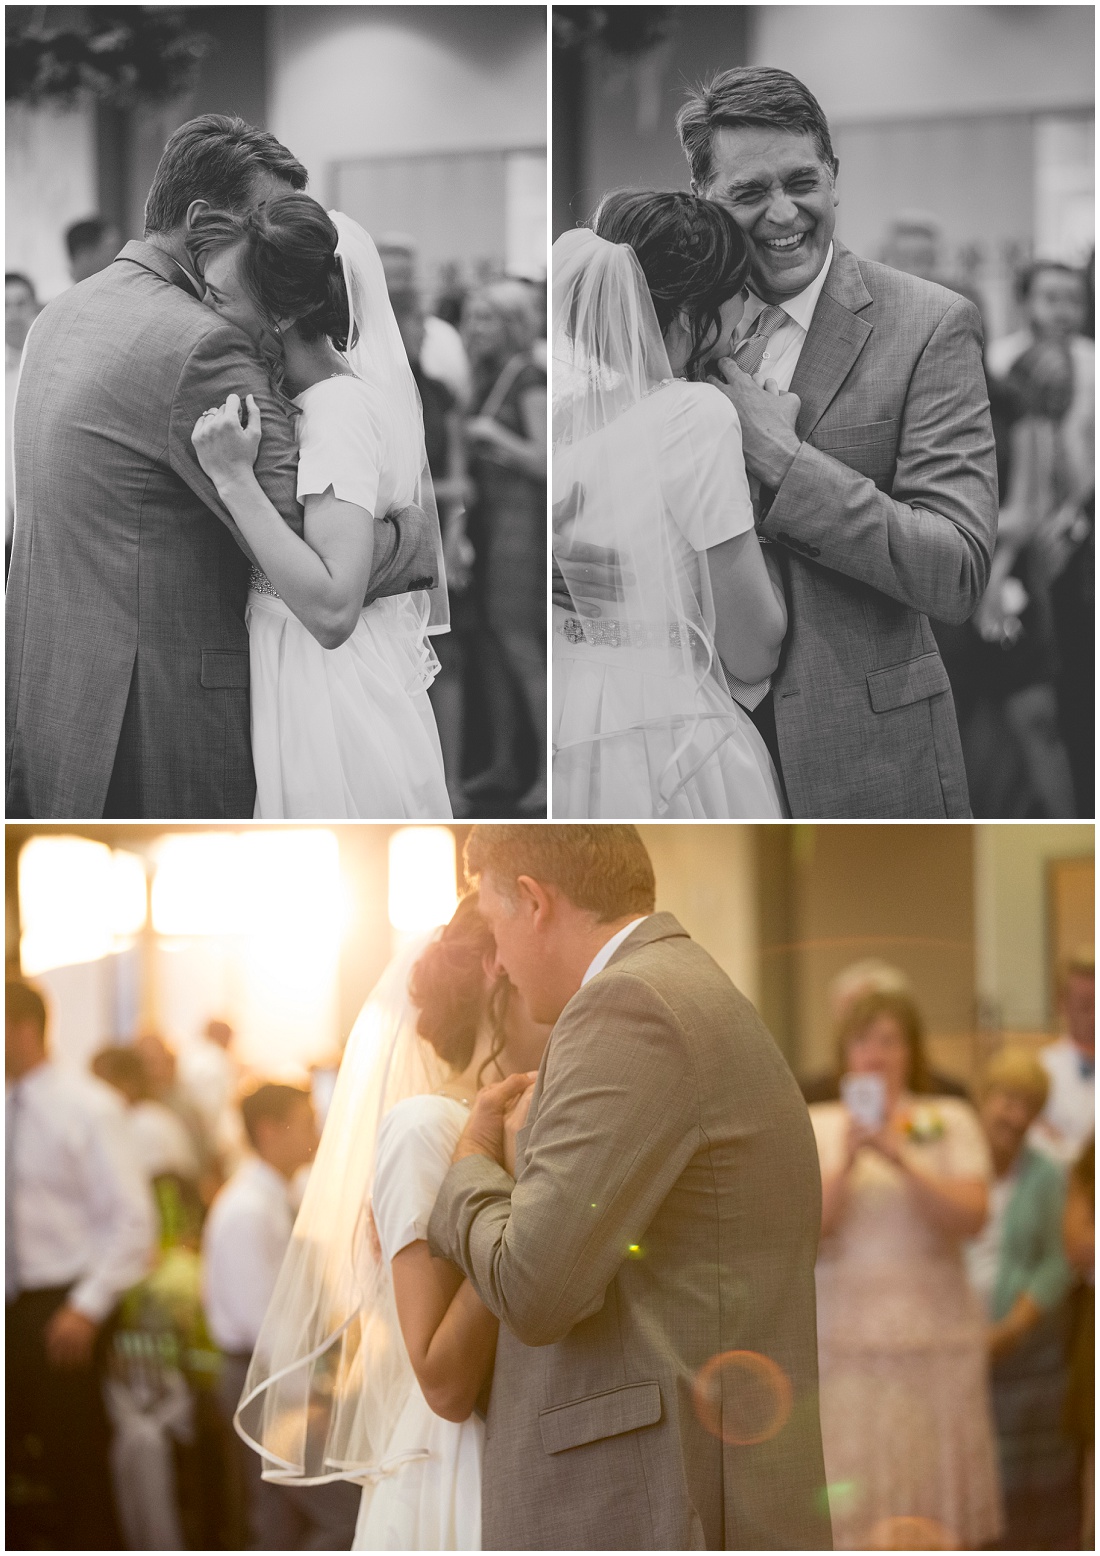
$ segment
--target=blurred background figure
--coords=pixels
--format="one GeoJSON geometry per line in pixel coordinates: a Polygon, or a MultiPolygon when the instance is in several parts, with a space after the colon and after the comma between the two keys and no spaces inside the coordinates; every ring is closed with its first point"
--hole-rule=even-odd
{"type": "Polygon", "coordinates": [[[114,259],[123,245],[117,227],[96,216],[75,222],[65,230],[65,243],[69,258],[69,268],[73,282],[77,283],[106,268],[114,259]]]}
{"type": "Polygon", "coordinates": [[[236,1436],[232,1424],[253,1351],[293,1227],[298,1197],[292,1199],[294,1178],[314,1157],[318,1140],[316,1121],[310,1092],[282,1084],[261,1084],[241,1101],[241,1112],[252,1153],[216,1197],[207,1219],[203,1239],[205,1305],[210,1331],[222,1353],[217,1400],[240,1471],[247,1514],[249,1548],[275,1550],[305,1549],[328,1550],[350,1549],[358,1512],[359,1488],[343,1481],[316,1487],[285,1487],[262,1481],[262,1459],[236,1436]]]}
{"type": "Polygon", "coordinates": [[[6,983],[5,1260],[6,1292],[6,1469],[8,1492],[7,1544],[12,1548],[119,1549],[122,1543],[111,1487],[109,1461],[110,1433],[101,1389],[120,1297],[147,1270],[155,1247],[152,1200],[126,1137],[120,1102],[98,1081],[83,1077],[52,1061],[46,1041],[46,1007],[36,988],[9,978],[6,983]]]}
{"type": "Polygon", "coordinates": [[[218,1144],[202,1112],[180,1081],[176,1051],[159,1033],[145,1031],[134,1040],[133,1048],[144,1069],[150,1096],[174,1114],[186,1131],[199,1166],[199,1186],[204,1203],[208,1205],[227,1174],[218,1144]]]}
{"type": "Polygon", "coordinates": [[[116,1090],[125,1104],[127,1126],[136,1158],[150,1181],[166,1175],[171,1175],[188,1184],[197,1195],[200,1172],[198,1155],[187,1130],[177,1114],[154,1098],[145,1065],[132,1046],[113,1046],[101,1050],[92,1061],[91,1072],[116,1090]]]}
{"type": "Polygon", "coordinates": [[[992,1405],[997,1432],[1006,1517],[1001,1546],[1008,1550],[1071,1549],[1078,1533],[1076,1508],[1077,1456],[1063,1423],[1066,1389],[1067,1294],[1073,1279],[1063,1249],[1062,1225],[1066,1191],[1065,1171],[1027,1143],[1026,1134],[1044,1105],[1050,1087],[1047,1072],[1031,1050],[1012,1045],[1001,1050],[986,1066],[981,1081],[980,1115],[993,1165],[989,1215],[983,1230],[966,1248],[968,1276],[988,1315],[987,1337],[992,1405]]]}
{"type": "Polygon", "coordinates": [[[26,276],[16,272],[7,272],[5,279],[5,505],[5,578],[10,558],[14,519],[13,452],[12,435],[13,413],[23,347],[28,332],[38,311],[38,305],[33,284],[26,276]]]}
{"type": "MultiPolygon", "coordinates": [[[[912,983],[905,973],[879,958],[866,958],[850,965],[837,974],[828,987],[828,1002],[831,1021],[835,1027],[845,1020],[850,1012],[861,1000],[872,994],[895,995],[911,999],[913,992],[912,983]]],[[[839,1100],[840,1070],[833,1069],[820,1075],[808,1078],[800,1084],[807,1104],[839,1100]]],[[[938,1094],[961,1097],[969,1101],[969,1094],[965,1086],[956,1079],[927,1066],[927,1074],[930,1090],[938,1094]]]]}
{"type": "MultiPolygon", "coordinates": [[[[459,405],[466,406],[470,394],[470,371],[465,349],[459,332],[455,325],[437,314],[421,309],[421,340],[415,363],[427,378],[443,383],[459,405]]],[[[386,276],[387,289],[391,296],[418,292],[422,284],[416,245],[412,238],[404,234],[384,233],[375,241],[386,276]]]]}
{"type": "Polygon", "coordinates": [[[822,1170],[822,1241],[817,1270],[822,1436],[836,1548],[890,1548],[889,1522],[902,1510],[953,1548],[978,1549],[999,1536],[1002,1521],[994,1439],[988,1398],[983,1317],[966,1281],[961,1244],[981,1229],[988,1210],[989,1156],[976,1116],[961,1099],[930,1094],[919,1009],[907,994],[870,992],[849,1007],[836,1028],[843,1101],[810,1106],[822,1170]]]}
{"type": "Polygon", "coordinates": [[[1031,1143],[1067,1168],[1075,1162],[1095,1130],[1095,1088],[1094,1065],[1095,1025],[1095,977],[1094,954],[1084,949],[1066,962],[1060,976],[1060,1007],[1064,1027],[1063,1034],[1040,1050],[1039,1057],[1049,1078],[1050,1088],[1046,1103],[1031,1130],[1031,1143]]]}
{"type": "Polygon", "coordinates": [[[207,1139],[211,1142],[222,1172],[226,1174],[235,1167],[243,1154],[244,1144],[237,1099],[244,1077],[244,1069],[234,1050],[234,1032],[231,1024],[217,1017],[207,1021],[200,1035],[184,1047],[179,1057],[179,1090],[190,1101],[202,1119],[207,1139]]]}
{"type": "Polygon", "coordinates": [[[474,578],[479,610],[482,673],[489,724],[489,763],[465,785],[467,794],[513,801],[520,816],[546,814],[546,469],[546,374],[532,356],[538,323],[527,286],[517,280],[502,280],[474,292],[465,300],[461,332],[471,366],[473,389],[465,429],[472,494],[469,533],[475,556],[474,578]],[[521,745],[534,748],[534,764],[521,764],[521,745]],[[522,797],[523,765],[534,766],[522,797]]]}
{"type": "Polygon", "coordinates": [[[1095,1549],[1095,1465],[1094,1442],[1095,1395],[1095,1142],[1093,1136],[1075,1163],[1070,1175],[1063,1227],[1066,1253],[1077,1280],[1071,1307],[1070,1378],[1064,1418],[1065,1428],[1077,1447],[1080,1467],[1080,1531],[1077,1549],[1095,1549]]]}

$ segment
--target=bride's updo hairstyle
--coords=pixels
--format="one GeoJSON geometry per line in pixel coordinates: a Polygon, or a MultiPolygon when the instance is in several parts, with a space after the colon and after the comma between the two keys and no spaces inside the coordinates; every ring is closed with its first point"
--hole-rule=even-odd
{"type": "Polygon", "coordinates": [[[511,984],[503,974],[487,992],[484,967],[485,959],[495,955],[495,940],[479,912],[477,891],[462,898],[452,918],[435,941],[430,943],[414,965],[409,980],[409,997],[419,1012],[417,1031],[457,1073],[469,1066],[483,1018],[489,1018],[492,1039],[490,1051],[477,1080],[502,1051],[505,1039],[504,1023],[511,984]]]}
{"type": "Polygon", "coordinates": [[[269,327],[275,330],[275,320],[292,317],[304,341],[310,342],[326,335],[341,352],[348,347],[349,303],[341,264],[335,253],[338,238],[337,229],[321,205],[303,192],[278,196],[243,214],[211,210],[198,213],[188,232],[187,249],[200,276],[207,253],[241,243],[239,274],[242,285],[269,327]]]}
{"type": "Polygon", "coordinates": [[[748,241],[729,212],[715,202],[684,192],[619,190],[605,195],[591,223],[593,231],[608,242],[631,246],[639,262],[651,295],[662,336],[682,309],[690,321],[692,351],[685,368],[686,378],[697,378],[704,354],[713,346],[720,323],[720,308],[746,285],[752,257],[748,241]]]}

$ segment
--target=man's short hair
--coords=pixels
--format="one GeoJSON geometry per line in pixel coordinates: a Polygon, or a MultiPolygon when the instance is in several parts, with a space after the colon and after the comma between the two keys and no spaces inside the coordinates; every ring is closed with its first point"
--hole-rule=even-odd
{"type": "Polygon", "coordinates": [[[504,896],[513,896],[518,876],[525,875],[547,885],[556,886],[570,902],[605,922],[632,914],[650,914],[655,906],[655,879],[651,860],[636,827],[622,824],[579,825],[498,825],[474,826],[465,845],[465,869],[471,882],[485,875],[504,896]]]}
{"type": "Polygon", "coordinates": [[[1076,950],[1063,961],[1060,970],[1060,982],[1063,990],[1071,977],[1095,980],[1095,960],[1094,949],[1087,947],[1081,947],[1076,950]]]}
{"type": "Polygon", "coordinates": [[[109,229],[110,224],[99,217],[92,217],[72,223],[66,230],[64,238],[70,260],[74,261],[79,253],[96,248],[102,241],[109,229]]]}
{"type": "Polygon", "coordinates": [[[1078,282],[1081,288],[1083,301],[1086,288],[1084,276],[1080,270],[1062,261],[1040,259],[1027,266],[1016,277],[1016,293],[1018,300],[1022,303],[1026,301],[1038,276],[1047,272],[1057,272],[1070,276],[1078,282]]]}
{"type": "Polygon", "coordinates": [[[1047,1071],[1033,1051],[1020,1045],[1010,1045],[1000,1050],[987,1061],[980,1078],[980,1093],[984,1097],[993,1091],[1004,1091],[1024,1096],[1031,1102],[1037,1113],[1044,1107],[1049,1095],[1050,1079],[1047,1071]]]}
{"type": "Polygon", "coordinates": [[[257,1135],[258,1127],[263,1121],[284,1124],[297,1106],[313,1103],[311,1093],[306,1089],[283,1083],[264,1083],[243,1097],[239,1105],[247,1137],[254,1149],[259,1150],[257,1135]]]}
{"type": "Polygon", "coordinates": [[[36,1026],[39,1036],[44,1043],[47,1018],[46,1005],[42,995],[34,986],[21,979],[7,978],[6,983],[5,1008],[7,1020],[18,1023],[30,1021],[36,1026]]]}
{"type": "Polygon", "coordinates": [[[106,1083],[136,1099],[147,1100],[151,1097],[151,1089],[147,1070],[139,1055],[132,1046],[112,1045],[104,1048],[94,1055],[90,1066],[93,1074],[106,1083]]]}
{"type": "Polygon", "coordinates": [[[835,175],[839,164],[833,152],[827,120],[816,98],[796,77],[785,71],[771,66],[729,68],[694,90],[677,114],[676,124],[682,148],[688,160],[694,189],[704,193],[713,175],[713,134],[717,129],[764,126],[795,134],[810,133],[820,158],[835,175]]]}
{"type": "Polygon", "coordinates": [[[30,278],[20,272],[5,272],[5,286],[17,284],[27,288],[33,302],[37,300],[34,286],[30,278]]]}
{"type": "Polygon", "coordinates": [[[260,130],[233,116],[205,113],[185,123],[170,136],[155,173],[145,207],[145,234],[170,232],[183,226],[189,205],[196,200],[206,200],[212,208],[238,213],[247,208],[256,176],[264,171],[287,181],[295,191],[305,189],[308,176],[305,167],[270,133],[260,130]]]}

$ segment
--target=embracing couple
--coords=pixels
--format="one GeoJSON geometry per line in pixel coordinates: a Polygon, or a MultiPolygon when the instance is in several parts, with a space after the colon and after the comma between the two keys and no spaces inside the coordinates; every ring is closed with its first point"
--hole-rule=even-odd
{"type": "Polygon", "coordinates": [[[442,757],[427,690],[437,666],[427,635],[448,625],[442,550],[427,465],[420,402],[373,242],[354,221],[305,195],[306,169],[272,136],[226,116],[205,115],[185,123],[168,141],[147,199],[144,241],[129,241],[112,264],[49,304],[29,332],[14,416],[16,525],[7,599],[7,814],[10,818],[449,817],[442,757]]]}
{"type": "Polygon", "coordinates": [[[477,887],[433,941],[395,959],[364,1008],[348,1046],[292,1242],[255,1350],[237,1419],[239,1432],[265,1459],[264,1477],[291,1485],[349,1479],[364,1486],[355,1549],[823,1549],[831,1546],[818,1417],[814,1271],[820,1222],[820,1176],[810,1120],[794,1079],[755,1010],[669,913],[655,912],[653,865],[633,826],[475,827],[467,844],[467,872],[477,887]]]}
{"type": "Polygon", "coordinates": [[[554,816],[965,818],[969,805],[952,694],[928,619],[960,624],[976,610],[988,577],[998,515],[995,459],[977,308],[944,288],[856,257],[834,238],[838,167],[824,114],[812,93],[784,70],[751,67],[725,71],[688,101],[677,119],[693,193],[619,192],[606,196],[589,228],[568,232],[553,245],[554,594],[554,816]]]}

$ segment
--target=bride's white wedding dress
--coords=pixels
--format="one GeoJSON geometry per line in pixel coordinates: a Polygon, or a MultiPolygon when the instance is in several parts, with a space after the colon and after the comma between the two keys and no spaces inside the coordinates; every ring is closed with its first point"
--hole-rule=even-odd
{"type": "MultiPolygon", "coordinates": [[[[451,816],[439,739],[427,691],[439,667],[427,637],[428,603],[425,594],[406,594],[378,600],[363,609],[351,637],[336,649],[324,649],[282,601],[263,574],[254,569],[246,614],[250,642],[251,728],[258,818],[406,818],[443,819],[451,816]]],[[[395,503],[395,476],[388,459],[384,431],[389,419],[381,389],[354,376],[337,376],[310,387],[298,396],[298,500],[333,489],[335,496],[375,514],[385,514],[395,503]]]]}
{"type": "MultiPolygon", "coordinates": [[[[353,1550],[477,1550],[481,1548],[481,1478],[484,1425],[476,1415],[459,1425],[433,1415],[418,1387],[413,1385],[381,1458],[389,1473],[364,1488],[353,1550]]],[[[399,1102],[384,1116],[379,1127],[372,1197],[373,1215],[386,1269],[399,1250],[425,1237],[433,1206],[468,1114],[461,1103],[442,1095],[419,1095],[399,1102]]],[[[396,1343],[404,1344],[396,1328],[396,1343]]]]}
{"type": "MultiPolygon", "coordinates": [[[[705,550],[751,529],[754,523],[736,410],[714,386],[670,378],[583,438],[555,449],[553,468],[555,506],[580,498],[569,542],[623,558],[624,491],[637,491],[637,500],[628,499],[634,573],[661,573],[695,597],[669,621],[664,598],[658,610],[605,605],[597,616],[554,607],[553,813],[557,818],[777,818],[785,815],[774,770],[765,744],[746,713],[728,693],[717,658],[706,664],[707,635],[684,624],[705,617],[705,550]]],[[[644,580],[625,579],[625,594],[645,598],[644,580]]]]}

